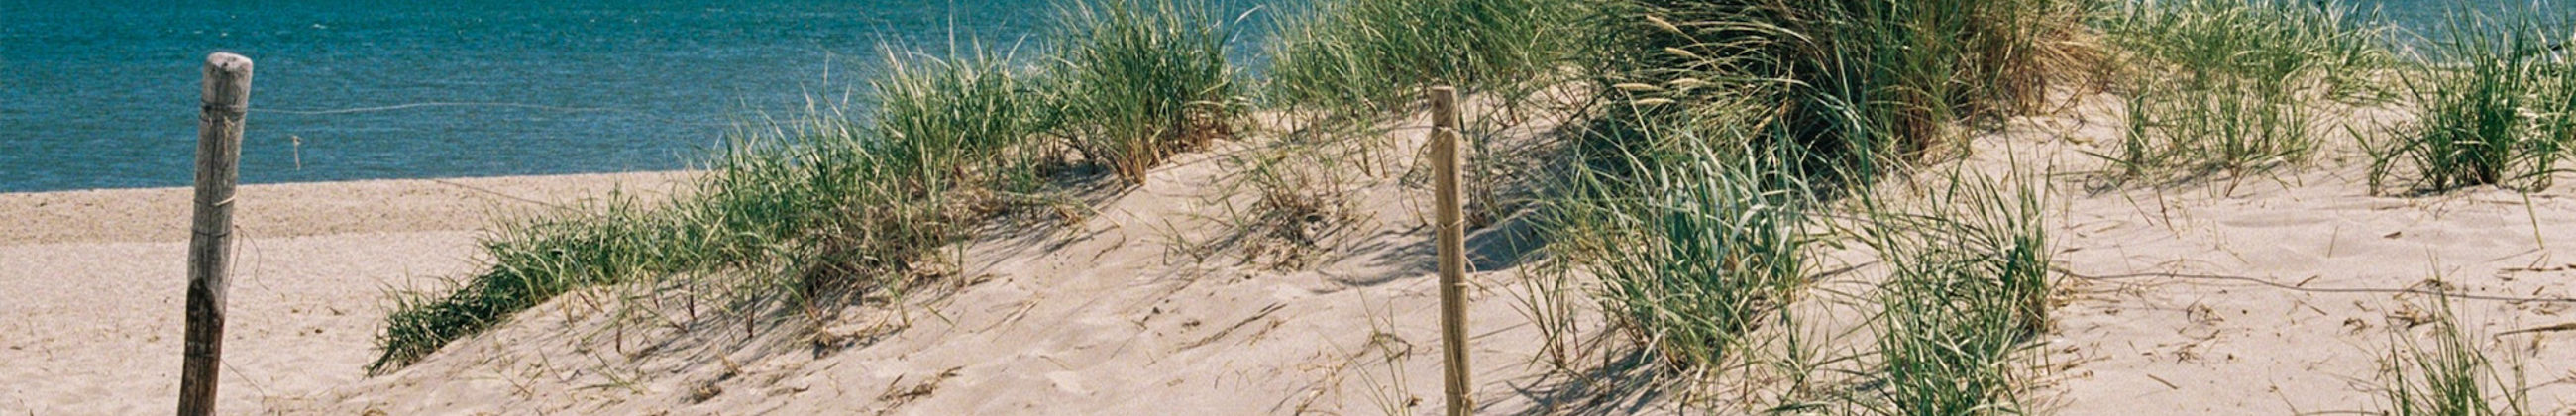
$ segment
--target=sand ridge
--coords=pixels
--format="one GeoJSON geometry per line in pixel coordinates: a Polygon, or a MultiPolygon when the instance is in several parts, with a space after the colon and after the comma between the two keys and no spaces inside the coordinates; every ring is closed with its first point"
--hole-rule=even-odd
{"type": "MultiPolygon", "coordinates": [[[[1231,232],[1229,211],[1250,204],[1250,195],[1233,193],[1235,160],[1266,150],[1267,138],[1218,143],[1214,149],[1183,155],[1153,171],[1144,186],[1085,195],[1094,205],[1077,224],[1012,223],[960,246],[964,264],[955,289],[933,300],[892,311],[866,310],[825,330],[855,340],[820,351],[780,327],[743,328],[740,323],[612,324],[596,303],[643,291],[613,288],[565,297],[524,313],[507,328],[463,340],[411,367],[282,410],[327,414],[382,410],[392,414],[472,412],[610,414],[1192,414],[1371,413],[1435,408],[1439,395],[1437,325],[1426,189],[1403,179],[1418,166],[1419,129],[1397,127],[1373,177],[1356,178],[1350,196],[1364,220],[1331,240],[1333,253],[1305,270],[1239,261],[1238,252],[1188,253],[1231,232]]],[[[1527,279],[1511,260],[1489,256],[1472,279],[1480,284],[1470,319],[1479,323],[1476,374],[1487,410],[1502,412],[1535,406],[1522,392],[1561,386],[1533,361],[1540,339],[1511,296],[1527,279]]],[[[1497,255],[1513,252],[1526,227],[1499,227],[1471,236],[1471,243],[1497,255]]]]}

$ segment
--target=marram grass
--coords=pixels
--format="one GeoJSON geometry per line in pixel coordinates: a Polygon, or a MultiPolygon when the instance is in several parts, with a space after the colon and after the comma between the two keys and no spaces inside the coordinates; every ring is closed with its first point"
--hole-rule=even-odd
{"type": "Polygon", "coordinates": [[[2382,397],[2388,416],[2495,416],[2536,414],[2529,410],[2526,386],[2517,380],[2510,386],[2478,343],[2479,338],[2471,336],[2461,328],[2447,296],[2434,295],[2427,309],[2432,316],[2429,346],[2409,328],[2392,327],[2392,343],[2389,353],[2380,360],[2380,380],[2383,384],[2382,397]]]}
{"type": "Polygon", "coordinates": [[[1438,84],[1455,86],[1469,92],[1493,92],[1509,98],[1534,88],[1552,85],[1580,44],[1573,41],[1586,6],[1579,0],[1420,0],[1416,1],[1318,0],[1306,11],[1284,15],[1268,48],[1271,58],[1264,89],[1270,105],[1364,115],[1396,110],[1421,98],[1423,87],[1438,84]]]}
{"type": "Polygon", "coordinates": [[[1236,73],[1227,60],[1226,45],[1231,35],[1231,23],[1209,13],[1201,2],[1174,0],[1098,0],[1060,6],[1059,27],[1050,34],[1058,44],[1050,70],[1052,93],[1063,110],[1061,127],[1076,149],[1092,162],[1108,166],[1122,178],[1141,184],[1147,172],[1175,153],[1193,149],[1212,139],[1232,136],[1244,106],[1236,73]]]}
{"type": "Polygon", "coordinates": [[[391,371],[418,360],[449,342],[493,327],[518,312],[577,289],[694,274],[721,274],[742,279],[732,284],[738,305],[772,301],[807,302],[831,291],[895,289],[916,266],[937,261],[937,248],[958,237],[989,189],[1029,176],[1028,148],[1045,127],[1044,108],[1027,77],[1002,58],[979,54],[943,59],[889,53],[889,75],[873,83],[872,93],[882,104],[869,123],[858,123],[828,110],[817,110],[799,120],[735,132],[732,148],[713,161],[691,194],[655,207],[613,197],[594,206],[524,219],[497,230],[482,243],[492,258],[490,268],[444,293],[401,294],[378,341],[383,354],[369,367],[374,372],[391,371]]]}
{"type": "MultiPolygon", "coordinates": [[[[1604,103],[1570,150],[1575,160],[1543,226],[1559,253],[1603,280],[1595,298],[1623,329],[1676,371],[1718,370],[1749,332],[1803,292],[1813,210],[1845,195],[1860,195],[1872,182],[1944,151],[1969,151],[1958,143],[1977,122],[2036,110],[2049,91],[2097,58],[2084,20],[2096,7],[2082,0],[1943,1],[1833,0],[1819,2],[1622,0],[1594,4],[1594,26],[1581,57],[1604,103]]],[[[2012,387],[2001,383],[1941,377],[1993,376],[2003,347],[1981,344],[1973,357],[1950,357],[1915,342],[2009,344],[2045,328],[2048,285],[2035,201],[1993,198],[1994,207],[1957,211],[1991,221],[1918,221],[1926,233],[1905,247],[1958,246],[1992,251],[1945,252],[1941,264],[1914,264],[1926,289],[1975,296],[1979,313],[1925,299],[1891,299],[1889,305],[1917,320],[1890,323],[1906,331],[1886,341],[1902,356],[1945,361],[1909,368],[1905,380],[1925,386],[1965,383],[1958,392],[1899,392],[1904,399],[1992,404],[2012,387]]]]}
{"type": "Polygon", "coordinates": [[[2013,181],[2021,185],[2007,188],[1991,178],[1952,173],[1946,187],[1932,188],[1920,208],[1904,209],[1882,206],[1871,209],[1872,228],[1866,238],[1892,273],[1882,287],[1877,344],[1885,381],[1876,401],[1863,401],[1864,407],[1885,415],[2017,414],[2026,410],[2021,396],[2026,382],[2017,376],[2012,358],[2025,341],[2049,330],[2052,262],[2039,192],[2024,177],[2013,181]]]}
{"type": "Polygon", "coordinates": [[[1671,0],[1623,0],[1599,6],[1605,28],[1590,42],[1602,45],[1588,55],[1591,69],[1602,75],[1602,95],[1614,98],[1604,130],[1636,130],[1634,123],[1732,123],[1759,127],[1747,145],[1799,147],[1796,151],[1812,156],[1800,174],[1836,183],[1862,183],[1939,150],[1967,150],[1956,143],[1965,122],[2000,117],[2037,109],[2051,87],[2089,63],[2096,49],[2085,38],[2083,20],[2092,6],[2087,0],[1834,0],[1807,2],[1772,0],[1681,1],[1671,0]],[[1745,106],[1762,109],[1754,112],[1736,111],[1745,106]]]}
{"type": "Polygon", "coordinates": [[[974,49],[947,58],[889,50],[885,74],[868,85],[877,110],[854,118],[831,109],[812,109],[800,119],[736,131],[689,195],[654,207],[616,198],[593,206],[529,218],[497,230],[484,244],[494,259],[490,269],[444,293],[401,293],[379,339],[383,354],[369,370],[387,372],[418,360],[456,339],[484,331],[529,307],[582,288],[688,275],[725,275],[735,305],[808,304],[838,292],[899,291],[917,275],[937,272],[942,247],[963,236],[968,226],[1014,195],[1043,187],[1042,167],[1064,159],[1056,150],[1068,148],[1134,182],[1174,153],[1232,134],[1242,106],[1234,73],[1225,58],[1226,29],[1195,3],[1166,0],[1102,0],[1062,5],[1063,28],[1053,33],[1060,45],[1038,73],[1010,58],[974,49]]]}
{"type": "Polygon", "coordinates": [[[2318,146],[2315,135],[2332,128],[2318,125],[2311,109],[2333,100],[2365,101],[2379,96],[2376,75],[2396,64],[2385,46],[2387,29],[2345,4],[2281,0],[2180,0],[2123,4],[2097,23],[2117,47],[2128,69],[2117,89],[2126,97],[2128,128],[2116,152],[2102,156],[2114,163],[2114,177],[2125,180],[2172,174],[2188,177],[2220,171],[2245,172],[2305,161],[2318,146]]]}
{"type": "Polygon", "coordinates": [[[2547,189],[2576,139],[2576,103],[2576,78],[2563,47],[2576,38],[2576,28],[2564,18],[2535,17],[2533,12],[2498,18],[2467,12],[2454,13],[2445,37],[2437,42],[2425,68],[2406,83],[2417,107],[2417,119],[2395,132],[2396,136],[2370,147],[2374,163],[2369,176],[2373,188],[2396,187],[2421,193],[2474,186],[2493,185],[2528,191],[2547,189]]]}
{"type": "Polygon", "coordinates": [[[1743,344],[1742,337],[1803,289],[1808,241],[1806,211],[1813,206],[1802,182],[1784,174],[1779,160],[1734,149],[1698,147],[1678,161],[1649,166],[1644,159],[1627,158],[1632,165],[1616,172],[1643,172],[1639,180],[1624,179],[1607,171],[1579,170],[1572,191],[1582,197],[1560,200],[1558,213],[1548,225],[1561,249],[1601,282],[1595,297],[1613,321],[1671,368],[1684,371],[1714,369],[1743,344]]]}

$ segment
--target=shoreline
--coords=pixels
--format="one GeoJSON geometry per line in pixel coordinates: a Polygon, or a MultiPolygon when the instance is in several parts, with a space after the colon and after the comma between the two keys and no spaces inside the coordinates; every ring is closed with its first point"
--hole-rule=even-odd
{"type": "MultiPolygon", "coordinates": [[[[593,174],[410,179],[389,179],[244,185],[239,187],[235,223],[246,239],[356,233],[479,229],[510,214],[560,205],[613,192],[649,199],[666,198],[701,172],[684,170],[593,174]]],[[[0,229],[0,245],[88,242],[128,242],[185,241],[193,187],[163,187],[0,193],[0,220],[17,225],[0,229]]]]}

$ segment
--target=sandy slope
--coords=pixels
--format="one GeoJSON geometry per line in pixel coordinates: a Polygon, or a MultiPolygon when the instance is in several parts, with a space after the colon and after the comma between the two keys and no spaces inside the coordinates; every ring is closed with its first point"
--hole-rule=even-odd
{"type": "MultiPolygon", "coordinates": [[[[2576,416],[2576,331],[2507,332],[2576,322],[2576,190],[2567,186],[2576,176],[2560,174],[2555,189],[2529,195],[2488,187],[2417,198],[2372,196],[2366,184],[2367,158],[2349,136],[2325,136],[2315,165],[2239,179],[2220,178],[2165,187],[2136,186],[2102,189],[2070,178],[2057,180],[2063,209],[2052,230],[2072,295],[2058,312],[2059,326],[2047,358],[2057,369],[2050,409],[2065,414],[2119,414],[2145,408],[2173,413],[2268,415],[2382,411],[2380,361],[2389,355],[2399,328],[2425,335],[2432,297],[2400,291],[2435,291],[2437,278],[2463,296],[2451,301],[2463,329],[2502,371],[2502,384],[2527,383],[2531,412],[2576,416]],[[2524,375],[2518,382],[2510,372],[2518,362],[2524,375]]],[[[2010,143],[2023,166],[2047,165],[2062,173],[2101,169],[2078,151],[2107,152],[2119,136],[2117,100],[2096,96],[2069,115],[2029,118],[1983,146],[2010,143]]],[[[2378,109],[2346,110],[2361,131],[2402,121],[2406,115],[2378,109]]],[[[1968,163],[1997,166],[2001,155],[1987,155],[1968,163]]]]}
{"type": "MultiPolygon", "coordinates": [[[[1440,390],[1424,186],[1417,171],[1418,122],[1394,130],[1373,174],[1348,174],[1353,221],[1326,241],[1331,253],[1310,267],[1279,269],[1239,261],[1239,249],[1220,246],[1251,197],[1239,184],[1243,161],[1275,148],[1265,140],[1225,143],[1156,170],[1145,187],[1081,194],[1088,211],[1075,221],[1041,218],[998,222],[954,251],[964,270],[909,297],[838,310],[815,332],[796,311],[756,310],[743,317],[686,301],[701,289],[681,284],[600,289],[560,298],[392,375],[361,377],[379,286],[468,273],[470,226],[254,239],[245,249],[276,259],[246,267],[235,297],[237,323],[277,330],[240,334],[233,365],[247,382],[227,385],[228,405],[302,414],[1134,414],[1421,413],[1436,409],[1440,390]],[[241,312],[244,304],[292,303],[287,311],[241,312]]],[[[2466,294],[2490,298],[2576,298],[2576,177],[2534,196],[2483,188],[2425,198],[2371,197],[2360,182],[2360,161],[2338,137],[2316,164],[2262,177],[2104,188],[2084,174],[2121,131],[2116,100],[2091,99],[2064,115],[2016,120],[2003,132],[1981,135],[1964,167],[1993,174],[2019,169],[2046,174],[2058,264],[2069,273],[2055,331],[2025,354],[2039,383],[2031,400],[2054,414],[2282,414],[2374,411],[2379,361],[2397,329],[2419,322],[2423,296],[2400,293],[2438,275],[2466,294]]],[[[7,303],[40,306],[8,309],[0,409],[118,413],[159,409],[174,386],[176,286],[139,288],[154,276],[177,276],[177,241],[74,238],[16,233],[0,251],[7,303]],[[88,263],[96,258],[168,258],[131,267],[88,263]],[[80,289],[47,278],[69,273],[80,289]]],[[[1527,253],[1527,222],[1510,218],[1470,238],[1478,253],[1475,367],[1483,413],[1673,413],[1677,395],[1639,398],[1635,374],[1590,374],[1611,388],[1590,388],[1550,371],[1541,334],[1518,295],[1545,286],[1547,262],[1527,253]]],[[[2453,301],[2471,335],[2498,361],[2523,364],[2534,411],[2565,415],[2576,406],[2576,331],[2491,334],[2576,321],[2576,302],[2463,299],[2453,301]]],[[[1796,305],[1832,357],[1868,347],[1865,319],[1873,266],[1862,256],[1824,252],[1813,300],[1796,305]]],[[[1728,379],[1701,401],[1722,414],[1775,405],[1782,375],[1759,369],[1728,379]]],[[[1867,384],[1830,371],[1868,372],[1865,358],[1825,366],[1817,378],[1847,388],[1867,384]]],[[[112,202],[115,198],[63,194],[1,197],[112,202]]],[[[1575,368],[1589,370],[1618,353],[1579,355],[1575,368]]],[[[1575,318],[1584,335],[1599,334],[1597,314],[1575,318]]]]}
{"type": "MultiPolygon", "coordinates": [[[[1417,161],[1404,153],[1382,153],[1378,176],[1354,175],[1350,196],[1359,219],[1329,241],[1334,253],[1308,268],[1281,269],[1240,261],[1239,251],[1204,248],[1233,230],[1227,207],[1245,207],[1250,198],[1232,191],[1236,163],[1265,149],[1253,143],[1235,142],[1174,160],[1138,188],[1084,195],[1095,211],[1074,225],[1055,220],[1008,222],[961,248],[964,271],[947,295],[892,311],[875,307],[826,330],[842,340],[821,348],[788,327],[743,327],[741,317],[704,317],[617,324],[596,303],[635,297],[612,289],[550,303],[504,330],[463,341],[409,369],[362,383],[301,411],[354,412],[377,408],[395,414],[513,413],[670,414],[1173,414],[1379,413],[1386,408],[1435,409],[1440,397],[1436,307],[1425,190],[1402,182],[1417,161]]],[[[1525,224],[1477,233],[1470,243],[1484,254],[1471,319],[1477,323],[1476,378],[1490,410],[1526,408],[1530,393],[1562,387],[1531,361],[1540,343],[1510,293],[1521,288],[1525,224]]],[[[1402,149],[1418,148],[1420,132],[1394,134],[1402,149]]]]}
{"type": "MultiPolygon", "coordinates": [[[[362,379],[361,367],[371,358],[372,333],[381,325],[383,289],[423,284],[473,271],[474,239],[496,214],[537,206],[530,200],[558,202],[619,187],[649,194],[663,194],[679,175],[647,173],[416,181],[386,181],[248,186],[241,189],[236,269],[229,294],[226,360],[220,407],[230,412],[264,408],[362,379]]],[[[18,194],[0,194],[0,283],[0,387],[0,414],[149,414],[175,408],[190,190],[173,188],[18,194]]]]}

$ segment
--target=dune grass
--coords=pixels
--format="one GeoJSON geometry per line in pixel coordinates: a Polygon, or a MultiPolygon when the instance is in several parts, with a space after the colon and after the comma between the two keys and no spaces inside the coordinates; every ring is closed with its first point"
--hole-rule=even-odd
{"type": "Polygon", "coordinates": [[[1628,105],[1613,105],[1606,130],[1636,129],[1632,122],[1668,122],[1671,118],[1759,126],[1757,137],[1785,137],[1793,140],[1754,140],[1749,143],[1793,145],[1813,157],[1803,173],[1834,182],[1864,182],[1937,148],[1965,150],[1950,143],[1960,136],[1958,123],[2029,111],[2042,102],[2048,88],[2091,60],[2093,47],[2085,41],[2083,18],[2093,6],[2082,0],[1924,1],[1856,0],[1797,2],[1773,0],[1686,1],[1628,0],[1602,7],[1606,28],[1592,43],[1603,45],[1591,57],[1605,94],[1625,98],[1628,105]],[[1725,118],[1705,114],[1745,105],[1767,110],[1725,118]]]}
{"type": "Polygon", "coordinates": [[[2023,409],[2008,357],[2018,346],[2012,317],[1998,311],[2002,306],[1993,288],[1954,276],[1959,270],[1927,265],[1899,269],[1882,302],[1882,326],[1877,345],[1884,370],[1883,398],[1872,407],[1876,413],[1896,415],[1966,415],[2018,413],[2023,409]]]}
{"type": "Polygon", "coordinates": [[[1530,121],[1557,117],[1562,103],[1537,101],[1581,79],[1574,57],[1590,46],[1578,41],[1589,36],[1594,0],[1314,0],[1301,3],[1304,9],[1280,11],[1266,50],[1269,58],[1260,87],[1262,105],[1285,118],[1292,135],[1353,144],[1348,151],[1368,175],[1379,175],[1381,152],[1410,153],[1398,147],[1381,124],[1403,118],[1432,86],[1453,86],[1463,93],[1466,176],[1480,179],[1467,181],[1466,210],[1471,228],[1487,225],[1523,203],[1517,196],[1504,196],[1495,184],[1523,176],[1519,166],[1507,166],[1508,153],[1523,149],[1490,141],[1486,134],[1530,121]]]}
{"type": "Polygon", "coordinates": [[[442,292],[401,293],[378,341],[383,354],[369,369],[380,373],[400,368],[459,338],[486,330],[522,310],[581,288],[691,275],[722,276],[734,305],[788,304],[801,307],[828,296],[875,291],[901,291],[916,278],[943,273],[941,248],[963,237],[969,225],[1046,187],[1045,170],[1066,160],[1065,148],[1134,182],[1169,155],[1233,133],[1242,105],[1234,71],[1225,59],[1226,25],[1194,3],[1169,0],[1101,0],[1060,5],[1062,26],[1052,33],[1060,44],[1039,69],[973,46],[948,57],[889,50],[884,73],[866,91],[876,111],[861,115],[842,114],[836,107],[814,106],[797,119],[738,130],[687,195],[659,205],[616,198],[503,226],[483,243],[493,258],[491,268],[442,292]]]}
{"type": "Polygon", "coordinates": [[[1362,169],[1348,150],[1330,142],[1282,138],[1245,151],[1226,154],[1221,161],[1224,169],[1235,174],[1219,182],[1216,196],[1252,195],[1248,205],[1211,200],[1210,204],[1227,208],[1223,220],[1233,232],[1217,237],[1210,245],[1210,249],[1235,249],[1242,252],[1243,261],[1276,270],[1299,270],[1323,262],[1332,247],[1334,238],[1352,229],[1360,219],[1360,201],[1354,200],[1353,172],[1362,169]]]}
{"type": "Polygon", "coordinates": [[[1238,77],[1225,54],[1232,24],[1210,13],[1202,2],[1173,0],[1097,0],[1062,5],[1051,39],[1059,43],[1050,61],[1051,92],[1062,108],[1062,134],[1071,138],[1071,145],[1090,161],[1107,166],[1131,183],[1142,183],[1147,172],[1173,154],[1203,146],[1208,140],[1233,136],[1244,106],[1238,77]]]}
{"type": "MultiPolygon", "coordinates": [[[[1968,151],[1956,143],[1975,122],[2035,110],[2049,89],[2088,67],[2096,52],[2084,21],[2095,6],[2080,0],[1932,1],[1840,0],[1819,2],[1622,0],[1599,3],[1585,61],[1609,102],[1570,148],[1578,161],[1550,204],[1551,215],[1542,228],[1561,253],[1602,280],[1596,299],[1624,329],[1683,371],[1715,367],[1745,332],[1802,290],[1811,210],[1936,154],[1968,151]]],[[[2012,272],[1984,272],[2015,307],[2002,310],[2014,333],[2027,333],[2045,321],[2045,284],[2027,268],[2044,263],[2045,253],[2024,252],[2012,272]]]]}
{"type": "Polygon", "coordinates": [[[1579,44],[1571,41],[1587,5],[1578,0],[1423,0],[1419,1],[1315,0],[1306,11],[1283,15],[1268,51],[1271,57],[1264,92],[1270,106],[1318,110],[1334,116],[1368,116],[1396,110],[1420,99],[1424,87],[1435,84],[1451,85],[1471,93],[1497,93],[1508,100],[1525,95],[1532,89],[1553,85],[1579,44]]]}
{"type": "Polygon", "coordinates": [[[2127,104],[2128,128],[2117,151],[2101,156],[2114,162],[2114,178],[2126,180],[2168,175],[2189,177],[2218,172],[2241,173],[2305,161],[2317,147],[2316,134],[2332,128],[2318,125],[2312,109],[2330,100],[2369,101],[2384,95],[2373,77],[2396,65],[2386,47],[2388,27],[2356,9],[2342,4],[2284,0],[2180,0],[2164,2],[2128,3],[2106,12],[2097,24],[2121,53],[2127,72],[2116,77],[2127,104]]]}
{"type": "Polygon", "coordinates": [[[2523,390],[2504,390],[2522,386],[2505,384],[2504,375],[2496,371],[2495,364],[2479,347],[2476,340],[2463,331],[2446,296],[2435,296],[2427,309],[2431,315],[2430,348],[2407,328],[2396,329],[2390,351],[2380,362],[2380,381],[2384,384],[2383,397],[2389,416],[2487,416],[2532,414],[2523,390]]]}
{"type": "Polygon", "coordinates": [[[2409,80],[2406,87],[2417,105],[2417,120],[2394,133],[2399,137],[2371,146],[2373,163],[2369,178],[2373,188],[2396,187],[2416,192],[2435,192],[2472,186],[2493,185],[2527,191],[2545,190],[2576,139],[2576,81],[2576,69],[2568,63],[2562,48],[2576,37],[2576,26],[2570,26],[2565,18],[2545,18],[2535,11],[2501,19],[2471,12],[2454,12],[2444,38],[2435,43],[2435,53],[2427,57],[2427,68],[2409,80]]]}
{"type": "Polygon", "coordinates": [[[2012,181],[2020,185],[2008,188],[1991,178],[1952,173],[1946,186],[1930,189],[1919,208],[1897,209],[1872,200],[1869,216],[1873,225],[1865,238],[1892,272],[1882,285],[1877,348],[1885,374],[1881,400],[1867,404],[1877,413],[1904,415],[2005,414],[2023,412],[2020,395],[2023,387],[2009,358],[2026,340],[2048,330],[2052,287],[2050,250],[2039,193],[2026,178],[2012,181]]]}
{"type": "Polygon", "coordinates": [[[2376,80],[2370,70],[2390,68],[2396,63],[2386,44],[2393,29],[2370,13],[2344,3],[2277,0],[2178,0],[2154,2],[2126,2],[2101,13],[2095,24],[2119,51],[2133,55],[2136,73],[2122,74],[2143,82],[2177,82],[2194,86],[2232,82],[2284,83],[2309,82],[2342,92],[2339,96],[2368,95],[2376,80]]]}
{"type": "Polygon", "coordinates": [[[1030,178],[1032,139],[1047,128],[1045,104],[1032,97],[1030,75],[1014,69],[1006,58],[976,53],[945,59],[890,52],[887,76],[871,84],[881,108],[862,123],[828,109],[816,109],[798,120],[738,131],[731,136],[734,146],[713,161],[688,195],[656,206],[614,197],[590,206],[536,216],[504,226],[482,242],[493,264],[448,291],[401,294],[378,341],[382,354],[369,368],[379,374],[410,364],[451,341],[486,330],[520,311],[581,288],[692,274],[736,275],[733,300],[803,302],[832,291],[896,289],[923,265],[936,262],[938,247],[956,238],[992,190],[1030,178]]]}
{"type": "MultiPolygon", "coordinates": [[[[1746,151],[1699,147],[1679,162],[1626,158],[1630,166],[1615,170],[1579,169],[1569,190],[1581,197],[1561,199],[1546,225],[1559,252],[1601,282],[1594,298],[1613,322],[1673,368],[1684,371],[1714,369],[1743,343],[1740,338],[1779,306],[1790,302],[1804,285],[1807,211],[1813,204],[1803,182],[1783,173],[1780,158],[1757,158],[1746,151]]],[[[1709,146],[1731,140],[1685,138],[1709,146]]]]}
{"type": "MultiPolygon", "coordinates": [[[[1714,370],[1750,331],[1804,290],[1816,210],[1844,190],[1858,190],[1942,150],[1967,151],[1954,142],[1976,123],[2036,109],[2048,91],[2094,57],[2083,19],[2095,7],[2086,0],[1600,0],[1470,0],[1382,2],[1329,1],[1318,11],[1288,20],[1266,92],[1283,105],[1350,114],[1399,108],[1422,83],[1445,82],[1490,91],[1537,87],[1572,60],[1608,103],[1592,112],[1541,226],[1563,258],[1602,279],[1595,299],[1619,326],[1674,369],[1714,370]]],[[[944,261],[939,251],[1008,194],[1042,189],[1042,168],[1069,149],[1135,183],[1171,155],[1235,133],[1245,110],[1240,79],[1225,59],[1230,22],[1179,0],[1106,0],[1060,6],[1062,23],[1038,72],[989,55],[943,58],[890,53],[890,73],[869,89],[879,109],[857,118],[821,109],[803,119],[740,134],[690,195],[658,206],[614,198],[587,209],[535,218],[500,231],[487,244],[495,265],[448,292],[404,297],[388,324],[375,372],[397,368],[558,295],[591,286],[695,274],[741,275],[742,299],[803,302],[837,291],[895,290],[944,261]]],[[[1896,273],[1883,300],[1884,411],[1903,414],[1972,413],[2012,409],[2018,391],[2004,359],[2024,339],[2047,329],[2050,283],[2036,191],[2007,192],[1988,181],[1963,181],[1935,199],[1957,207],[1925,212],[1871,213],[1891,226],[1868,237],[1896,273]]],[[[1287,241],[1312,241],[1308,219],[1338,210],[1338,202],[1289,191],[1259,196],[1287,241]]],[[[1333,189],[1270,166],[1252,172],[1266,190],[1333,189]]]]}

